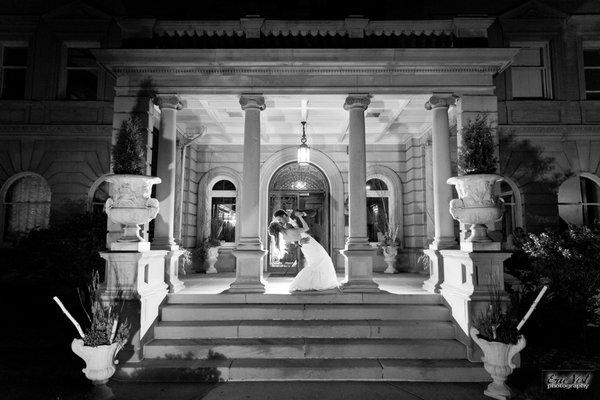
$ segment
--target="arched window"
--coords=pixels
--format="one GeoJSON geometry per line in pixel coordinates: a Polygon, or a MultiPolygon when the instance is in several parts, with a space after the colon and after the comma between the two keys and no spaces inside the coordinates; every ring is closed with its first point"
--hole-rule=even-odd
{"type": "Polygon", "coordinates": [[[13,242],[20,237],[26,234],[31,230],[35,228],[47,228],[49,223],[51,199],[51,191],[49,186],[44,178],[36,174],[30,173],[22,173],[8,180],[2,189],[1,193],[3,226],[1,242],[13,242]]]}
{"type": "Polygon", "coordinates": [[[558,201],[559,215],[562,220],[568,224],[592,226],[600,217],[600,178],[592,174],[584,173],[578,176],[574,176],[566,180],[560,185],[558,193],[558,201]]]}
{"type": "Polygon", "coordinates": [[[504,202],[504,212],[502,220],[495,225],[495,231],[502,231],[502,241],[512,243],[512,236],[516,228],[524,228],[523,224],[522,209],[522,201],[520,192],[518,186],[511,180],[503,176],[503,180],[495,183],[494,191],[504,202]]]}
{"type": "Polygon", "coordinates": [[[210,191],[211,216],[210,231],[211,237],[231,243],[235,242],[236,211],[237,195],[236,187],[231,181],[223,179],[215,182],[210,191]]]}
{"type": "Polygon", "coordinates": [[[390,228],[391,223],[390,202],[390,191],[387,184],[382,180],[378,178],[371,178],[366,182],[367,188],[367,233],[370,242],[380,242],[383,236],[390,228]]]}
{"type": "Polygon", "coordinates": [[[104,206],[106,201],[109,197],[109,186],[108,182],[104,181],[96,186],[94,191],[91,195],[89,199],[88,207],[88,211],[97,214],[102,214],[104,211],[104,206]]]}

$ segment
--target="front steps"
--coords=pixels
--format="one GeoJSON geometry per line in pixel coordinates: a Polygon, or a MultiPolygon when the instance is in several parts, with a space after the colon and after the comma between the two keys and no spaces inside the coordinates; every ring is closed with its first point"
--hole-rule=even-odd
{"type": "Polygon", "coordinates": [[[443,306],[439,295],[425,294],[397,295],[388,293],[374,294],[334,294],[275,295],[267,294],[170,294],[160,313],[160,320],[154,329],[154,339],[144,346],[144,362],[121,364],[116,379],[178,381],[318,380],[379,380],[465,382],[490,381],[481,363],[472,363],[466,360],[466,347],[456,340],[449,310],[443,306]]]}

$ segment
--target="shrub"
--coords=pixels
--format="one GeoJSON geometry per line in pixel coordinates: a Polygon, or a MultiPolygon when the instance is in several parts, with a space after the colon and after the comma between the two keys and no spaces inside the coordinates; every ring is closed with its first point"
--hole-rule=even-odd
{"type": "Polygon", "coordinates": [[[98,253],[106,249],[106,214],[79,213],[67,217],[61,221],[53,221],[47,229],[34,229],[11,249],[4,249],[2,255],[2,280],[9,285],[19,281],[19,286],[32,287],[37,291],[53,295],[72,295],[74,287],[84,287],[89,284],[95,272],[103,273],[104,261],[98,253]]]}
{"type": "Polygon", "coordinates": [[[458,169],[459,175],[490,173],[495,173],[498,161],[494,155],[495,149],[493,134],[493,128],[489,125],[485,116],[478,115],[474,121],[470,121],[462,133],[462,143],[458,152],[458,169]]]}
{"type": "Polygon", "coordinates": [[[139,118],[131,118],[123,122],[117,138],[116,144],[112,147],[113,167],[114,174],[125,174],[144,175],[146,170],[146,160],[143,141],[144,129],[139,118]]]}
{"type": "Polygon", "coordinates": [[[548,338],[552,337],[577,341],[585,338],[586,327],[590,324],[597,324],[600,320],[599,310],[600,306],[600,230],[597,226],[593,228],[569,226],[567,230],[560,232],[549,231],[538,235],[529,234],[520,246],[528,258],[518,257],[519,262],[512,263],[509,272],[513,274],[522,282],[525,296],[532,297],[540,290],[543,285],[548,285],[549,289],[544,301],[540,304],[539,311],[535,317],[541,337],[548,338]]]}

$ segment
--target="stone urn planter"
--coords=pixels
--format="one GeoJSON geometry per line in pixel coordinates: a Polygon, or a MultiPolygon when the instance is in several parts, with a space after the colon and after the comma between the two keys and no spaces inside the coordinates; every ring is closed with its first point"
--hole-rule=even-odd
{"type": "Polygon", "coordinates": [[[492,240],[488,237],[486,224],[493,223],[502,219],[504,203],[502,199],[493,194],[493,190],[494,184],[502,179],[501,175],[491,174],[474,174],[448,178],[447,183],[455,186],[459,197],[450,201],[450,213],[454,218],[462,223],[471,225],[471,235],[465,240],[468,242],[491,242],[492,240]]]}
{"type": "Polygon", "coordinates": [[[395,265],[396,257],[398,253],[398,247],[394,245],[390,245],[386,246],[382,246],[383,256],[384,254],[384,260],[387,265],[387,269],[383,272],[388,274],[392,274],[396,272],[395,265]]]}
{"type": "MultiPolygon", "coordinates": [[[[160,183],[161,179],[157,177],[138,175],[115,174],[107,177],[106,181],[113,184],[112,195],[105,203],[105,211],[110,219],[114,222],[124,225],[123,234],[116,242],[123,244],[141,242],[147,243],[139,234],[139,225],[148,223],[157,216],[159,209],[159,201],[151,197],[152,185],[160,183]]],[[[124,247],[117,250],[126,250],[124,247]]],[[[115,250],[111,246],[111,250],[115,250]]]]}
{"type": "Polygon", "coordinates": [[[83,359],[87,365],[82,371],[89,380],[95,385],[104,385],[116,371],[115,365],[118,361],[115,361],[115,356],[122,346],[120,342],[115,342],[109,345],[93,346],[85,346],[82,339],[74,339],[71,346],[73,352],[83,359]]]}
{"type": "Polygon", "coordinates": [[[217,268],[216,270],[215,265],[218,259],[219,252],[220,246],[216,246],[208,248],[207,253],[207,260],[209,264],[209,267],[206,272],[208,274],[213,274],[218,273],[217,268]]]}
{"type": "Polygon", "coordinates": [[[496,399],[503,400],[510,399],[512,395],[510,388],[505,383],[506,379],[513,371],[516,367],[512,360],[526,345],[526,341],[522,334],[519,338],[517,344],[507,344],[499,342],[491,342],[479,337],[479,331],[475,328],[470,328],[470,334],[473,339],[482,350],[484,354],[482,358],[485,370],[489,373],[493,380],[484,392],[485,395],[496,399]]]}

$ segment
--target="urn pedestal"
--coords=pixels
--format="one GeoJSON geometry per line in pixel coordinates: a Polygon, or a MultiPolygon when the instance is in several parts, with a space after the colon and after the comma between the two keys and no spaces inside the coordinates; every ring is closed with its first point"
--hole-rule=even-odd
{"type": "Polygon", "coordinates": [[[468,242],[493,242],[488,236],[486,224],[494,223],[502,218],[504,204],[503,200],[493,193],[494,184],[502,179],[501,175],[491,174],[474,174],[448,178],[447,183],[455,186],[459,197],[450,201],[450,212],[454,219],[458,220],[462,223],[470,225],[471,235],[465,240],[468,242]]]}
{"type": "Polygon", "coordinates": [[[121,175],[117,174],[107,177],[106,181],[112,184],[111,197],[105,202],[105,211],[111,220],[124,226],[122,236],[115,242],[111,243],[110,249],[113,251],[146,251],[150,249],[150,243],[145,240],[139,233],[140,228],[139,225],[148,223],[157,216],[159,209],[159,203],[157,199],[151,198],[152,185],[162,182],[160,178],[140,175],[121,175]]]}

